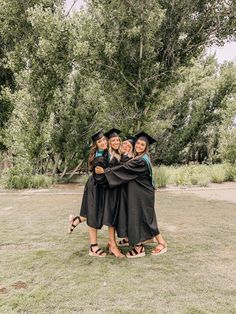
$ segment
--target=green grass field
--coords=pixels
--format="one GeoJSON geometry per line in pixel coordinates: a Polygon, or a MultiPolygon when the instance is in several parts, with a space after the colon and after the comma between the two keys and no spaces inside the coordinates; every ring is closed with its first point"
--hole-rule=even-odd
{"type": "MultiPolygon", "coordinates": [[[[134,260],[120,260],[111,255],[101,259],[88,256],[88,238],[86,224],[80,225],[72,235],[66,235],[68,214],[77,212],[81,201],[81,195],[70,192],[82,193],[82,189],[72,191],[68,189],[63,191],[55,190],[58,194],[22,192],[0,194],[0,313],[175,313],[193,314],[212,313],[236,313],[236,204],[220,201],[208,201],[194,196],[182,194],[177,196],[168,192],[157,192],[156,203],[159,226],[168,243],[168,253],[157,257],[149,255],[154,244],[146,246],[147,257],[134,260]]],[[[99,234],[99,244],[105,248],[107,242],[107,231],[105,227],[99,234]]]]}

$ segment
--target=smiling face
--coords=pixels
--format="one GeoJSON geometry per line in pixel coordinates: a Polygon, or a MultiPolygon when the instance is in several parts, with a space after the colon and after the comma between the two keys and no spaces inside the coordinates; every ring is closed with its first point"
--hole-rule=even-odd
{"type": "Polygon", "coordinates": [[[122,151],[125,153],[132,153],[133,147],[133,145],[131,144],[129,140],[125,140],[122,144],[122,151]]]}
{"type": "Polygon", "coordinates": [[[144,140],[138,139],[136,143],[135,144],[135,149],[138,155],[139,155],[145,152],[147,145],[147,144],[144,140]]]}
{"type": "Polygon", "coordinates": [[[117,136],[110,138],[109,143],[111,148],[115,150],[117,150],[120,146],[120,142],[121,144],[120,138],[117,136]]]}
{"type": "Polygon", "coordinates": [[[101,150],[103,150],[107,149],[107,144],[108,146],[107,139],[103,136],[102,138],[96,141],[97,148],[101,150]]]}

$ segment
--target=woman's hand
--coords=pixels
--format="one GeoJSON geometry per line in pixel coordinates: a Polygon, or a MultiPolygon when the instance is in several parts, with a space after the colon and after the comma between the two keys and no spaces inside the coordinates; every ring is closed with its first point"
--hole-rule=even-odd
{"type": "Polygon", "coordinates": [[[98,174],[104,174],[104,172],[105,172],[103,168],[99,166],[96,166],[95,169],[95,173],[98,174]]]}

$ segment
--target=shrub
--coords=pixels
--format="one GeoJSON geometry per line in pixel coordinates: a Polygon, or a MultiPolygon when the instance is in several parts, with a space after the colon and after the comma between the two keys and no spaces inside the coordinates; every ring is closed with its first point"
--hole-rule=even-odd
{"type": "Polygon", "coordinates": [[[225,169],[223,165],[213,165],[209,168],[211,180],[212,183],[220,183],[224,182],[226,177],[226,173],[225,169]]]}
{"type": "Polygon", "coordinates": [[[11,175],[7,175],[3,180],[3,186],[9,189],[20,189],[33,188],[48,187],[54,183],[53,179],[50,177],[39,175],[29,176],[25,175],[9,174],[11,175]]]}
{"type": "Polygon", "coordinates": [[[154,176],[154,180],[157,187],[160,188],[166,187],[166,186],[168,183],[169,175],[166,167],[162,166],[158,168],[154,168],[153,174],[154,176]]]}
{"type": "Polygon", "coordinates": [[[225,167],[225,181],[232,181],[230,182],[236,181],[236,165],[228,164],[226,164],[225,167]]]}

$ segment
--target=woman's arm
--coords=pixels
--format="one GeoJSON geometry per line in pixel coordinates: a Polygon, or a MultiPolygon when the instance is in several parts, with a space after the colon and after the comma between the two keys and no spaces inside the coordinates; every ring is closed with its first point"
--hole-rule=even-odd
{"type": "Polygon", "coordinates": [[[136,179],[141,175],[147,170],[147,166],[146,162],[142,159],[134,159],[129,161],[125,164],[117,166],[113,168],[107,168],[104,170],[99,168],[97,169],[101,174],[103,170],[105,174],[105,175],[110,187],[115,187],[130,181],[136,179]]]}

